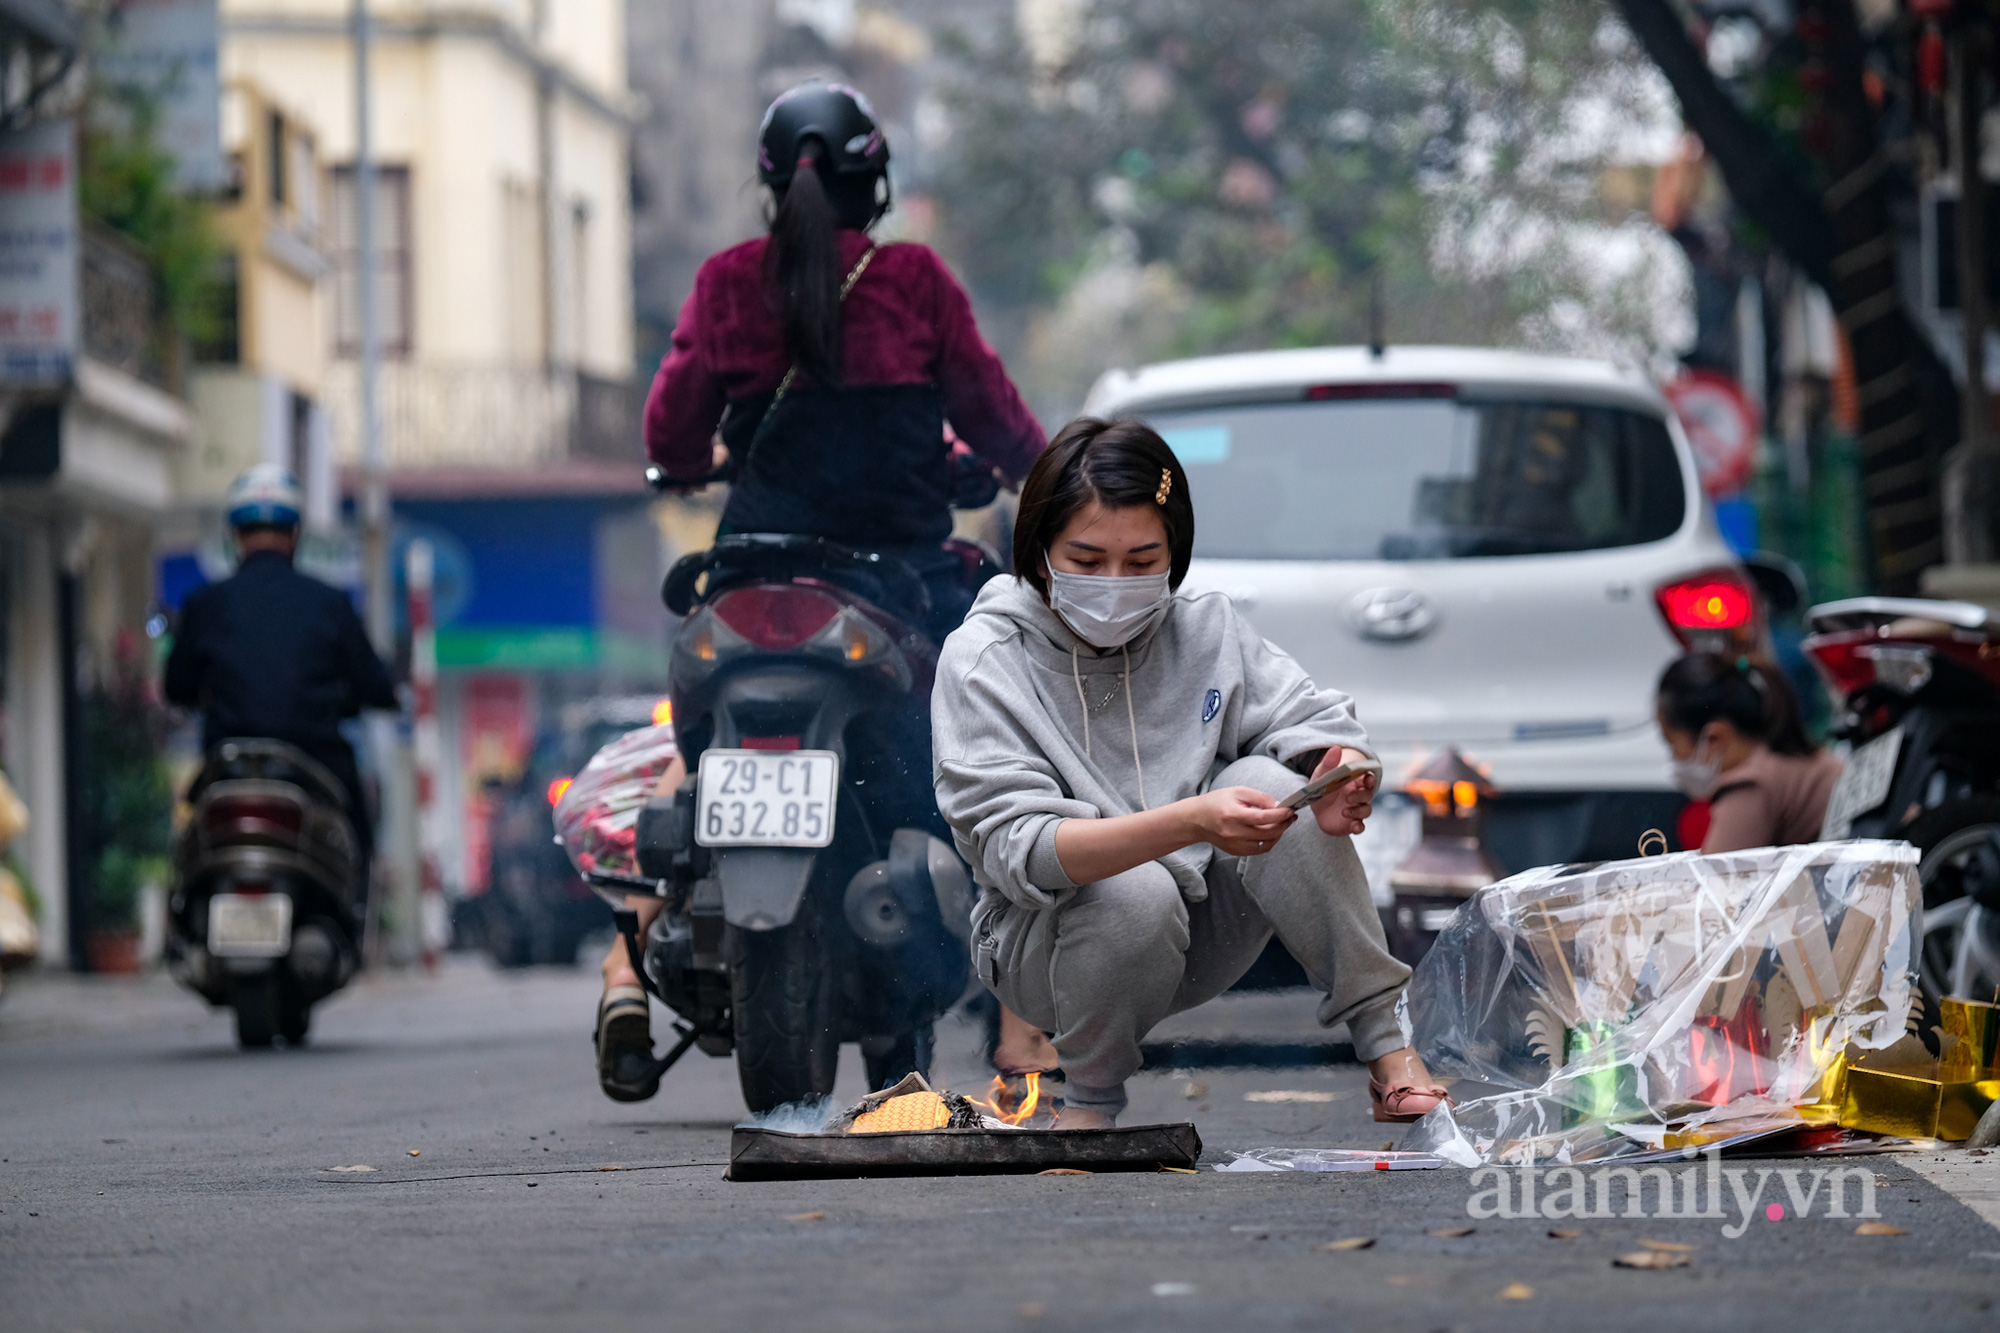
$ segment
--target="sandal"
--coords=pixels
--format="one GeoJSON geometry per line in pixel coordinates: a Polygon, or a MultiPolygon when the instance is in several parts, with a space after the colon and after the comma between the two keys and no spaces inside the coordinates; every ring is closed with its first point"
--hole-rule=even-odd
{"type": "Polygon", "coordinates": [[[1382,1123],[1405,1123],[1417,1121],[1441,1104],[1455,1104],[1444,1087],[1435,1085],[1385,1084],[1370,1078],[1369,1089],[1374,1121],[1382,1123]]]}
{"type": "Polygon", "coordinates": [[[644,991],[638,986],[619,986],[607,991],[601,1001],[594,1038],[600,1087],[607,1096],[622,1103],[647,1100],[657,1094],[662,1070],[653,1053],[648,1002],[644,991]]]}

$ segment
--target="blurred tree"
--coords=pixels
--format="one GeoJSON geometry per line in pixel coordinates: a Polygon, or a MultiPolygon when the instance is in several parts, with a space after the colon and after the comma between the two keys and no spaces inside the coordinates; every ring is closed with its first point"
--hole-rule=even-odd
{"type": "Polygon", "coordinates": [[[85,114],[81,143],[78,201],[82,213],[121,234],[143,253],[156,273],[165,314],[178,334],[196,342],[212,339],[221,325],[225,292],[218,276],[225,249],[213,226],[211,202],[175,188],[175,160],[158,142],[159,111],[151,98],[125,87],[98,88],[85,114]]]}
{"type": "MultiPolygon", "coordinates": [[[[1095,0],[1061,7],[1069,22],[946,41],[960,74],[950,90],[951,132],[934,185],[940,204],[940,241],[988,306],[1046,311],[1063,301],[1132,305],[1127,327],[1051,358],[1076,379],[1115,358],[1366,340],[1376,326],[1391,341],[1589,341],[1639,360],[1656,351],[1652,303],[1636,294],[1635,267],[1588,256],[1579,239],[1625,221],[1601,202],[1600,181],[1636,125],[1657,121],[1665,99],[1629,37],[1596,0],[1246,0],[1225,7],[1201,0],[1095,0]]],[[[1629,260],[1645,242],[1610,247],[1629,260]]]]}
{"type": "Polygon", "coordinates": [[[1763,235],[1827,292],[1850,343],[1861,411],[1857,449],[1873,583],[1880,591],[1915,594],[1920,570],[1944,558],[1939,482],[1943,459],[1959,438],[1959,397],[1950,372],[1907,312],[1895,259],[1899,242],[1892,202],[1914,198],[1913,152],[1888,152],[1892,138],[1911,148],[1937,113],[1910,69],[1922,25],[1907,17],[1863,26],[1854,0],[1796,0],[1761,16],[1755,7],[1678,3],[1674,0],[1615,0],[1627,23],[1674,88],[1688,127],[1700,136],[1737,205],[1763,235]],[[1729,59],[1720,61],[1709,36],[1725,19],[1751,40],[1731,40],[1729,59]]]}

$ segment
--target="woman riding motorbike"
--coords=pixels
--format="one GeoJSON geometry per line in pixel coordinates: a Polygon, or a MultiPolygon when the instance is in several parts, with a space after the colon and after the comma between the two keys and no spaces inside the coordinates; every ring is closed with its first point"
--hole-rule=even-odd
{"type": "MultiPolygon", "coordinates": [[[[868,233],[890,207],[887,144],[863,95],[840,85],[813,80],[782,95],[767,111],[760,134],[759,178],[773,193],[769,234],[715,254],[701,266],[649,395],[643,422],[648,454],[669,480],[695,486],[724,472],[732,482],[721,531],[814,535],[897,559],[922,578],[930,606],[891,606],[940,640],[961,621],[973,598],[959,556],[945,549],[956,478],[976,469],[1019,483],[1047,443],[1044,433],[978,331],[967,295],[934,251],[913,243],[881,244],[868,233]]],[[[597,1041],[601,1087],[616,1100],[642,1100],[657,1091],[646,998],[620,940],[605,958],[597,1041]]],[[[931,788],[928,717],[912,716],[884,745],[910,760],[897,786],[937,824],[931,788]]],[[[633,898],[644,925],[658,911],[657,900],[633,898]]],[[[662,782],[663,791],[679,783],[679,765],[662,782]]]]}

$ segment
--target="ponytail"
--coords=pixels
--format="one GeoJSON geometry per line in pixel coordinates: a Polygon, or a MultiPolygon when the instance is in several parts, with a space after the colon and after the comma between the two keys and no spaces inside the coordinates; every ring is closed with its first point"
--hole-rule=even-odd
{"type": "Polygon", "coordinates": [[[1696,736],[1708,723],[1723,719],[1747,738],[1763,742],[1773,753],[1796,756],[1812,755],[1819,747],[1806,735],[1797,702],[1786,677],[1770,666],[1743,658],[1733,660],[1716,653],[1698,652],[1683,656],[1668,667],[1660,679],[1657,696],[1661,717],[1673,728],[1696,736]]]}
{"type": "Polygon", "coordinates": [[[840,219],[819,174],[820,143],[807,141],[788,187],[778,196],[765,257],[764,276],[768,295],[782,320],[787,353],[796,367],[822,385],[839,386],[842,361],[840,290],[843,279],[839,242],[840,219]]]}

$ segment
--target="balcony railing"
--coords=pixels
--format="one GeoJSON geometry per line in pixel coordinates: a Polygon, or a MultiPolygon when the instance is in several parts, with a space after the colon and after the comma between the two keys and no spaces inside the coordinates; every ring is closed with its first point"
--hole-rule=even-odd
{"type": "Polygon", "coordinates": [[[158,284],[148,261],[128,243],[98,227],[86,225],[81,234],[79,283],[83,350],[91,358],[168,392],[179,393],[182,361],[180,341],[164,315],[158,284]]]}
{"type": "MultiPolygon", "coordinates": [[[[637,463],[640,458],[635,390],[631,385],[580,374],[512,364],[448,364],[417,361],[387,361],[381,368],[378,393],[385,462],[392,469],[477,468],[510,469],[545,467],[577,456],[637,463]]],[[[343,360],[330,367],[326,396],[335,424],[337,457],[344,466],[362,463],[359,363],[343,360]]]]}

